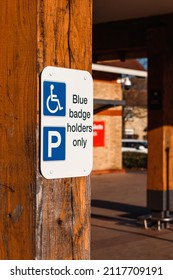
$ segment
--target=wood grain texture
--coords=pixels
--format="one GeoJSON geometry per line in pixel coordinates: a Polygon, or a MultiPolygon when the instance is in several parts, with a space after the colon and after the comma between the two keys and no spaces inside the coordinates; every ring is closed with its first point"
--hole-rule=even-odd
{"type": "Polygon", "coordinates": [[[0,259],[88,259],[90,255],[90,178],[86,177],[54,180],[47,180],[42,177],[39,170],[39,132],[40,86],[39,79],[42,70],[46,65],[91,70],[91,39],[92,21],[91,0],[84,0],[80,1],[74,0],[35,0],[31,1],[27,0],[0,1],[0,4],[0,99],[1,104],[0,113],[0,133],[1,137],[0,146],[0,255],[0,259]]]}
{"type": "Polygon", "coordinates": [[[35,188],[36,183],[34,166],[35,161],[36,143],[35,133],[36,129],[36,97],[37,93],[36,78],[36,52],[37,44],[35,39],[37,32],[36,27],[33,23],[36,17],[36,1],[8,0],[0,2],[0,101],[1,105],[0,110],[0,133],[1,137],[0,146],[0,259],[30,259],[34,258],[35,252],[35,237],[33,230],[35,226],[34,222],[35,188]]]}
{"type": "MultiPolygon", "coordinates": [[[[36,240],[36,259],[88,259],[90,256],[90,178],[87,177],[51,180],[46,180],[40,175],[38,170],[37,199],[36,240]]],[[[38,25],[39,29],[38,36],[38,75],[45,66],[55,66],[86,70],[91,71],[92,54],[91,51],[91,41],[92,19],[91,0],[84,0],[80,1],[74,0],[63,0],[59,1],[51,0],[45,0],[43,1],[38,1],[38,25]]]]}
{"type": "Polygon", "coordinates": [[[173,161],[173,120],[172,116],[173,98],[173,85],[172,81],[173,73],[173,57],[172,50],[173,42],[172,44],[173,33],[169,24],[166,25],[164,27],[152,28],[147,32],[148,48],[148,87],[149,101],[150,103],[150,95],[153,90],[161,92],[161,107],[158,109],[151,109],[149,103],[148,117],[148,139],[149,143],[148,164],[148,189],[151,190],[165,191],[168,189],[173,191],[173,175],[172,171],[173,161]]]}

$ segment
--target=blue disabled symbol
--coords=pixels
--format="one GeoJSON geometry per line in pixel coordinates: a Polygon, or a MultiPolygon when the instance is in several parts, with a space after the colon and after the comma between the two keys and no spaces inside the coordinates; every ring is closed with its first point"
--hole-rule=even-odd
{"type": "Polygon", "coordinates": [[[55,82],[45,81],[43,84],[43,93],[44,103],[43,114],[49,116],[65,116],[66,114],[66,84],[64,83],[55,82]]]}

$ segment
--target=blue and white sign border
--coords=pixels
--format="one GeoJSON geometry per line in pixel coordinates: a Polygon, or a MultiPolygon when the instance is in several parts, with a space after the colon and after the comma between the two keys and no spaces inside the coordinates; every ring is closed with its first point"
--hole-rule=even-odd
{"type": "Polygon", "coordinates": [[[93,81],[90,73],[86,71],[48,66],[43,69],[41,76],[41,111],[40,140],[40,168],[43,176],[48,179],[75,177],[85,176],[89,175],[92,169],[93,159],[93,81]]]}

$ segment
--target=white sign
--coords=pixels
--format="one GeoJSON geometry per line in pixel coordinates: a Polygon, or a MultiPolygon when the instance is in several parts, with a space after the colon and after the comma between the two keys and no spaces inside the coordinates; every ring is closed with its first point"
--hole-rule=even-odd
{"type": "Polygon", "coordinates": [[[41,159],[41,171],[43,176],[48,179],[84,176],[88,176],[92,169],[93,155],[93,81],[89,72],[85,71],[47,66],[43,71],[41,77],[41,149],[40,153],[41,159]]]}

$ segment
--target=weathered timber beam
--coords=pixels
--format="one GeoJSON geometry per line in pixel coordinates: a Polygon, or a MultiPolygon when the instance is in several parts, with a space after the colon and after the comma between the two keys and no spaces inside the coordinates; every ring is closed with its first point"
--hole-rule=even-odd
{"type": "Polygon", "coordinates": [[[168,14],[170,15],[157,16],[145,18],[127,20],[121,21],[96,24],[93,25],[93,62],[116,59],[124,60],[128,58],[144,57],[147,56],[147,30],[151,28],[166,26],[168,27],[173,25],[173,14],[168,14]]]}

